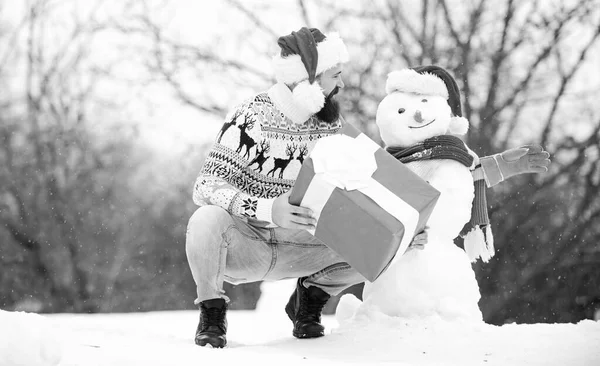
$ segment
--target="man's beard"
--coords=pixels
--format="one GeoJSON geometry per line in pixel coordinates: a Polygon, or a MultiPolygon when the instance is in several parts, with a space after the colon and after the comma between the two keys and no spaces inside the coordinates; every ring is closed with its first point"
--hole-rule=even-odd
{"type": "Polygon", "coordinates": [[[316,113],[317,118],[322,121],[329,123],[336,122],[339,118],[340,111],[339,102],[333,99],[334,95],[339,91],[339,87],[335,87],[329,94],[326,98],[324,105],[320,111],[316,113]]]}

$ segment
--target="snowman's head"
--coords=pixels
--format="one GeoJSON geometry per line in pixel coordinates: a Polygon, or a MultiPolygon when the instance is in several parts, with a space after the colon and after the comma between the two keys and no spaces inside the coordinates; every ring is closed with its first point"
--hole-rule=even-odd
{"type": "MultiPolygon", "coordinates": [[[[445,82],[435,74],[426,72],[419,73],[412,69],[399,70],[389,74],[386,84],[387,95],[378,106],[376,121],[383,141],[387,146],[406,147],[410,146],[432,137],[448,134],[465,134],[468,128],[468,121],[460,116],[460,104],[458,104],[458,112],[450,105],[457,102],[453,98],[449,98],[448,88],[445,82]]],[[[447,74],[443,69],[432,66],[433,70],[441,70],[447,74]]]]}

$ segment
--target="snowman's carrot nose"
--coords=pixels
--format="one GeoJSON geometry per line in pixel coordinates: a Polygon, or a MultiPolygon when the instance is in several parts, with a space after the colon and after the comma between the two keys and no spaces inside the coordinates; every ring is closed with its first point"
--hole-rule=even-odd
{"type": "Polygon", "coordinates": [[[423,118],[420,110],[417,110],[414,115],[414,117],[413,117],[416,122],[421,123],[423,122],[423,118]]]}

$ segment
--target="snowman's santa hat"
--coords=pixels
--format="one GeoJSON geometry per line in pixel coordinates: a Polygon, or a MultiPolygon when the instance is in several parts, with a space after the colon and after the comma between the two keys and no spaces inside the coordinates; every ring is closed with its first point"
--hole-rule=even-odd
{"type": "Polygon", "coordinates": [[[465,135],[469,126],[467,119],[462,116],[459,88],[454,78],[444,69],[440,67],[432,65],[420,66],[410,69],[405,69],[391,72],[388,76],[386,83],[386,93],[401,92],[425,95],[429,95],[440,96],[446,99],[453,115],[451,120],[449,133],[465,135]]]}
{"type": "Polygon", "coordinates": [[[303,107],[312,113],[318,112],[324,105],[325,97],[319,84],[315,79],[321,73],[340,64],[347,62],[349,58],[347,49],[343,41],[337,33],[332,33],[326,36],[316,28],[303,27],[298,31],[279,38],[277,42],[282,51],[273,58],[273,66],[277,82],[291,85],[296,84],[293,90],[293,97],[296,104],[303,107]]]}

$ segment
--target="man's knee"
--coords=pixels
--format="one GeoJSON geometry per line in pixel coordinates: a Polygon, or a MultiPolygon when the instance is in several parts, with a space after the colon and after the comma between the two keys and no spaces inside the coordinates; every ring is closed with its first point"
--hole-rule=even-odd
{"type": "Polygon", "coordinates": [[[186,245],[187,247],[207,244],[214,239],[218,240],[221,236],[233,222],[230,214],[221,207],[212,205],[206,205],[198,208],[192,215],[189,220],[187,228],[187,236],[186,245]]]}
{"type": "Polygon", "coordinates": [[[231,219],[231,215],[224,209],[218,206],[210,205],[206,205],[198,208],[192,215],[189,220],[188,227],[192,228],[205,227],[214,227],[220,224],[230,223],[231,219]]]}

